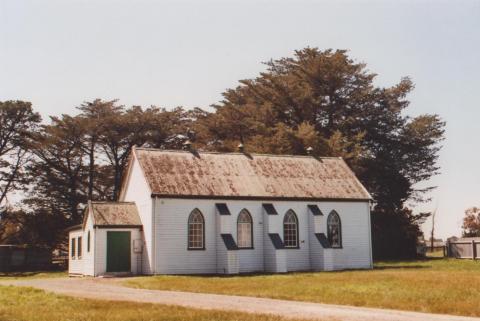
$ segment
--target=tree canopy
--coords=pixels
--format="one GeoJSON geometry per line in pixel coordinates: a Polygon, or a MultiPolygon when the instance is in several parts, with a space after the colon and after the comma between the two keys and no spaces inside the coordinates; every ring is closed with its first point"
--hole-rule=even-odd
{"type": "Polygon", "coordinates": [[[462,233],[464,237],[479,237],[480,235],[480,208],[476,207],[472,207],[465,210],[465,215],[463,219],[463,226],[462,224],[463,233],[462,233]]]}
{"type": "Polygon", "coordinates": [[[223,95],[224,99],[214,106],[215,111],[198,120],[195,124],[199,147],[207,149],[233,151],[240,141],[250,152],[305,154],[307,147],[312,146],[314,154],[321,156],[341,156],[346,160],[373,196],[373,223],[375,244],[374,249],[377,256],[388,257],[392,251],[395,256],[413,256],[416,240],[420,233],[418,223],[423,221],[427,214],[413,215],[411,210],[405,207],[406,200],[424,201],[425,192],[433,188],[416,189],[417,183],[423,182],[438,173],[437,160],[445,124],[438,115],[426,114],[411,118],[405,113],[409,103],[407,96],[415,87],[409,78],[402,78],[399,83],[388,88],[374,86],[375,74],[368,71],[366,64],[356,62],[350,58],[345,50],[321,50],[314,48],[306,48],[295,52],[293,57],[266,62],[267,70],[254,79],[241,80],[237,88],[227,90],[223,95]],[[400,242],[398,249],[393,247],[400,242]]]}
{"type": "Polygon", "coordinates": [[[378,87],[374,82],[376,75],[368,70],[366,64],[353,60],[345,50],[320,50],[312,47],[296,51],[293,56],[266,62],[266,70],[253,79],[241,80],[239,86],[223,92],[223,100],[213,106],[212,112],[196,108],[192,110],[133,106],[128,108],[115,101],[96,100],[79,105],[77,116],[65,115],[51,118],[50,123],[42,125],[32,138],[30,149],[31,161],[23,167],[30,180],[28,198],[24,201],[34,213],[49,213],[62,218],[64,226],[80,222],[83,208],[88,199],[117,200],[123,172],[133,145],[178,149],[186,139],[190,139],[198,150],[235,151],[240,142],[248,152],[283,154],[306,154],[308,147],[312,147],[315,156],[342,156],[373,196],[372,218],[375,257],[405,257],[415,255],[416,238],[421,234],[419,225],[428,214],[414,215],[412,209],[406,206],[407,201],[426,201],[426,192],[434,187],[418,189],[418,185],[438,173],[437,160],[445,124],[438,115],[427,114],[413,117],[407,115],[408,95],[414,88],[413,82],[407,76],[391,87],[378,87]]]}
{"type": "Polygon", "coordinates": [[[5,102],[0,102],[0,193],[0,207],[5,205],[9,193],[17,189],[22,189],[26,183],[23,169],[25,164],[28,159],[27,151],[29,147],[32,134],[36,129],[41,119],[39,114],[34,112],[30,103],[19,101],[7,101],[5,102]]]}

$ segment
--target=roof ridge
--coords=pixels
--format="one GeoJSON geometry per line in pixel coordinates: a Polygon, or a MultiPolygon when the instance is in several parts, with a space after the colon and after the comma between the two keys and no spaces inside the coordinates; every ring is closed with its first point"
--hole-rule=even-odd
{"type": "MultiPolygon", "coordinates": [[[[243,155],[247,156],[248,155],[257,156],[280,157],[305,158],[324,159],[342,159],[342,157],[328,156],[322,156],[316,157],[308,155],[283,154],[279,154],[257,153],[252,153],[230,152],[208,151],[200,151],[196,150],[197,153],[202,154],[230,155],[243,155]]],[[[136,147],[136,150],[152,151],[161,152],[187,153],[192,153],[192,152],[185,150],[166,149],[154,148],[140,147],[136,147]]]]}

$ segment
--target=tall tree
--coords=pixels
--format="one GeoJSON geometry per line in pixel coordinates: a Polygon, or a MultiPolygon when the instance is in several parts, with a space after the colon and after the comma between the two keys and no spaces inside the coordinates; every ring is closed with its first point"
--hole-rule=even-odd
{"type": "Polygon", "coordinates": [[[170,111],[156,107],[142,108],[137,106],[126,108],[115,101],[105,101],[98,99],[91,102],[86,102],[78,108],[81,113],[76,116],[63,115],[59,117],[51,117],[51,124],[43,125],[32,138],[31,151],[33,159],[27,168],[30,182],[29,197],[23,202],[27,206],[27,210],[9,214],[11,225],[16,224],[19,231],[16,240],[31,240],[38,237],[38,243],[53,244],[58,238],[49,238],[41,230],[34,232],[28,230],[33,226],[32,222],[43,222],[43,226],[49,226],[53,234],[59,235],[66,226],[81,223],[84,206],[88,200],[117,200],[121,180],[131,149],[135,144],[162,148],[179,147],[179,141],[175,138],[187,130],[187,126],[192,122],[192,115],[181,108],[177,108],[170,111]]]}
{"type": "Polygon", "coordinates": [[[189,122],[188,115],[182,108],[177,108],[171,111],[152,106],[144,110],[138,106],[133,106],[131,108],[117,112],[108,114],[102,120],[103,124],[101,133],[99,137],[99,144],[103,151],[112,169],[113,181],[113,186],[112,199],[117,200],[123,172],[128,161],[128,157],[134,145],[141,146],[147,146],[161,148],[170,148],[178,145],[175,137],[186,130],[186,124],[189,122]]]}
{"type": "Polygon", "coordinates": [[[232,151],[240,141],[252,152],[305,154],[307,146],[313,146],[315,155],[344,157],[374,197],[374,207],[372,213],[374,248],[376,257],[394,257],[415,255],[415,242],[421,232],[418,225],[429,214],[415,215],[404,205],[407,200],[421,201],[431,187],[421,190],[416,189],[417,183],[427,180],[438,172],[436,163],[444,130],[444,122],[436,115],[422,115],[414,118],[406,116],[405,109],[410,105],[406,97],[415,88],[409,78],[404,78],[396,85],[389,88],[376,87],[373,82],[376,75],[368,71],[365,64],[356,62],[343,50],[331,50],[321,51],[315,48],[307,48],[295,52],[294,57],[268,61],[267,70],[254,79],[242,80],[237,88],[225,91],[223,101],[214,106],[215,112],[200,118],[196,126],[202,148],[232,151]],[[391,252],[392,244],[402,244],[391,252]]]}
{"type": "Polygon", "coordinates": [[[108,175],[102,175],[103,171],[98,168],[102,164],[100,147],[100,140],[104,132],[108,127],[108,120],[115,115],[122,115],[124,107],[116,104],[117,100],[107,101],[103,101],[100,99],[96,99],[92,102],[84,102],[78,109],[82,112],[77,118],[80,120],[85,131],[82,147],[87,156],[88,176],[88,199],[90,200],[108,197],[104,192],[98,191],[100,186],[111,185],[111,182],[106,182],[108,175]],[[95,195],[95,189],[103,195],[95,195]]]}
{"type": "Polygon", "coordinates": [[[68,224],[77,224],[81,222],[81,216],[82,206],[88,198],[88,194],[86,185],[88,173],[85,160],[86,156],[84,146],[85,128],[80,119],[66,115],[60,117],[51,117],[51,124],[42,126],[42,130],[36,134],[32,150],[35,157],[28,167],[29,175],[31,182],[30,198],[25,202],[35,209],[48,209],[49,213],[60,213],[68,224]]]}
{"type": "Polygon", "coordinates": [[[28,153],[31,135],[36,129],[41,119],[39,114],[34,112],[30,103],[21,101],[6,101],[0,103],[0,199],[0,206],[4,206],[7,200],[8,194],[15,190],[24,190],[23,186],[26,184],[24,172],[24,165],[29,161],[28,153]]]}

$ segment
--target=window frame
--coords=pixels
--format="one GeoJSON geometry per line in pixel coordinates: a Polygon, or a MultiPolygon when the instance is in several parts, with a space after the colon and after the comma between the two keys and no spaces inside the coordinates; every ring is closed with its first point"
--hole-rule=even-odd
{"type": "Polygon", "coordinates": [[[202,212],[197,208],[193,209],[195,210],[192,210],[188,217],[187,226],[187,250],[192,251],[201,250],[205,250],[205,220],[202,212]],[[191,222],[193,215],[199,215],[201,219],[200,223],[202,228],[202,246],[200,247],[192,247],[191,245],[190,238],[191,234],[190,233],[190,229],[192,224],[200,224],[197,222],[191,222]]]}
{"type": "Polygon", "coordinates": [[[283,238],[284,248],[289,249],[298,249],[300,248],[299,235],[299,222],[298,217],[295,212],[291,209],[290,209],[285,213],[283,221],[283,238]],[[288,217],[293,217],[295,221],[295,230],[294,228],[296,235],[295,240],[296,244],[294,245],[287,245],[286,242],[286,224],[293,224],[290,222],[286,222],[286,221],[288,217]]]}
{"type": "Polygon", "coordinates": [[[253,225],[253,219],[250,213],[247,209],[243,208],[239,213],[237,217],[237,245],[238,249],[254,249],[253,225]],[[239,230],[240,232],[239,226],[240,224],[250,224],[250,246],[240,246],[240,236],[239,230]],[[246,222],[240,222],[240,216],[244,214],[248,217],[249,221],[248,223],[246,222]]]}
{"type": "Polygon", "coordinates": [[[71,254],[71,259],[75,259],[76,257],[76,238],[72,237],[74,238],[71,238],[71,248],[70,246],[71,254]]]}
{"type": "Polygon", "coordinates": [[[77,255],[78,259],[81,259],[82,257],[82,253],[83,255],[82,250],[83,250],[82,245],[83,245],[82,242],[82,236],[78,236],[77,239],[77,255]]]}
{"type": "Polygon", "coordinates": [[[87,253],[90,253],[91,243],[91,237],[90,230],[88,230],[87,237],[87,253]]]}
{"type": "Polygon", "coordinates": [[[337,211],[333,210],[329,213],[329,214],[327,218],[327,238],[331,248],[335,249],[339,249],[343,248],[343,244],[342,225],[340,216],[337,211]],[[338,224],[336,222],[335,225],[338,225],[338,234],[339,241],[337,245],[332,244],[331,239],[331,232],[332,234],[330,227],[332,225],[331,220],[335,216],[338,220],[338,224]]]}

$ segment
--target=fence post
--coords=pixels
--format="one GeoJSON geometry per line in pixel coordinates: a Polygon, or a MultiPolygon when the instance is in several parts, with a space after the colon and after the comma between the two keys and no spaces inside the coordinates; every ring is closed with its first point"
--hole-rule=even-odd
{"type": "Polygon", "coordinates": [[[472,240],[472,254],[473,260],[476,260],[477,255],[476,254],[476,247],[475,240],[472,240]]]}

